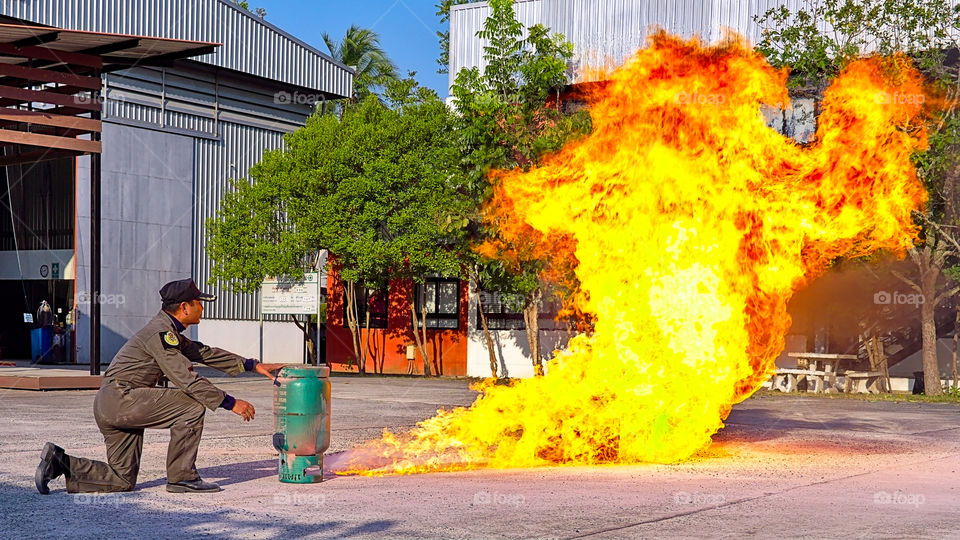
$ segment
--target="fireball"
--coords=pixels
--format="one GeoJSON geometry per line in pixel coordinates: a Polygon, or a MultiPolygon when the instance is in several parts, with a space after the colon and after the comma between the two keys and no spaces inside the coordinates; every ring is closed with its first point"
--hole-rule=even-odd
{"type": "Polygon", "coordinates": [[[509,208],[517,229],[501,231],[508,237],[528,225],[542,234],[569,237],[580,285],[576,308],[596,319],[592,332],[576,336],[548,362],[547,375],[503,385],[485,383],[472,407],[441,411],[406,434],[388,434],[348,454],[339,471],[372,474],[472,468],[681,461],[708,447],[734,405],[753,394],[772,373],[791,321],[785,307],[794,292],[840,257],[863,255],[880,249],[903,253],[917,233],[910,212],[922,207],[926,196],[909,157],[925,145],[922,76],[903,58],[864,58],[849,65],[823,94],[815,140],[803,146],[767,127],[760,106],[789,107],[785,70],[773,69],[744,42],[735,38],[711,47],[659,33],[588,99],[595,132],[548,158],[536,169],[499,172],[493,208],[509,208]]]}

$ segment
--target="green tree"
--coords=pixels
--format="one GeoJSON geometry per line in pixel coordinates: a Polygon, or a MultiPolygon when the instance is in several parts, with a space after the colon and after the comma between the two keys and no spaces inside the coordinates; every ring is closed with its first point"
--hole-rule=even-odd
{"type": "MultiPolygon", "coordinates": [[[[449,58],[450,30],[442,30],[437,32],[441,52],[437,60],[439,66],[438,73],[448,73],[449,69],[449,58]]],[[[465,4],[471,0],[443,0],[435,5],[437,9],[436,15],[440,17],[441,24],[449,23],[450,17],[450,11],[453,6],[465,4]]]]}
{"type": "MultiPolygon", "coordinates": [[[[956,51],[960,42],[960,8],[945,0],[805,0],[799,9],[792,11],[784,6],[771,9],[755,20],[764,30],[757,48],[773,65],[791,67],[792,93],[820,98],[827,83],[852,60],[868,54],[890,55],[902,52],[910,57],[946,98],[947,103],[956,103],[960,88],[957,62],[948,60],[948,51],[956,51]]],[[[942,394],[936,348],[935,308],[959,290],[950,275],[957,275],[955,267],[960,245],[950,230],[960,225],[960,194],[957,189],[960,173],[960,117],[952,105],[930,120],[930,149],[915,156],[918,172],[930,195],[928,207],[916,216],[922,236],[908,254],[917,268],[916,277],[898,276],[927,300],[921,306],[921,327],[925,389],[928,394],[942,394]]],[[[896,61],[889,64],[895,69],[896,61]]]]}
{"type": "MultiPolygon", "coordinates": [[[[285,148],[265,153],[263,160],[249,171],[250,181],[238,179],[224,199],[219,214],[208,222],[208,251],[214,263],[213,278],[230,281],[238,290],[253,291],[266,275],[302,275],[305,264],[317,250],[328,249],[343,280],[360,286],[376,287],[396,278],[421,282],[430,272],[446,276],[460,276],[462,257],[455,248],[464,244],[461,218],[469,201],[453,183],[457,152],[449,110],[433,92],[419,87],[410,79],[387,84],[386,105],[374,96],[344,110],[342,117],[314,114],[303,128],[285,137],[285,148]]],[[[426,348],[426,327],[419,332],[412,291],[408,297],[415,340],[424,360],[424,374],[431,375],[431,360],[426,348]]],[[[364,372],[366,352],[357,339],[357,320],[350,321],[358,367],[364,372]]]]}
{"type": "MultiPolygon", "coordinates": [[[[249,3],[247,0],[233,0],[238,6],[247,11],[251,11],[249,3]]],[[[267,12],[265,8],[261,7],[258,7],[252,10],[258,17],[264,18],[267,16],[267,12]]]]}
{"type": "Polygon", "coordinates": [[[399,78],[396,67],[382,47],[379,35],[373,30],[352,25],[340,40],[336,40],[327,33],[323,33],[322,37],[332,57],[336,60],[348,66],[354,67],[356,71],[354,82],[354,101],[361,101],[376,89],[382,89],[391,82],[399,78]]]}
{"type": "MultiPolygon", "coordinates": [[[[463,156],[460,164],[466,190],[479,208],[492,194],[495,178],[491,171],[498,169],[528,168],[537,164],[542,157],[557,150],[568,141],[590,131],[590,121],[586,111],[566,115],[561,109],[559,96],[567,81],[567,67],[574,47],[559,34],[551,34],[542,24],[526,28],[517,21],[511,0],[491,0],[489,4],[491,12],[477,36],[487,42],[484,50],[485,68],[462,69],[457,75],[452,90],[456,111],[455,121],[463,156]]],[[[543,240],[537,232],[527,226],[519,236],[502,234],[506,230],[494,215],[476,212],[466,217],[471,223],[471,241],[484,247],[467,266],[472,270],[472,278],[483,290],[510,295],[520,295],[535,372],[542,375],[537,320],[546,285],[542,277],[553,263],[542,249],[543,240]]],[[[492,375],[496,377],[496,359],[486,321],[482,318],[490,358],[492,375]]],[[[437,6],[448,10],[451,1],[437,6]]]]}

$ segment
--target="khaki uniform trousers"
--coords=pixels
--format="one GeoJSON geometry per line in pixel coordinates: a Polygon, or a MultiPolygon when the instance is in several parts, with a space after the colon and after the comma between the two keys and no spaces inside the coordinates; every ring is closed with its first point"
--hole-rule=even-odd
{"type": "Polygon", "coordinates": [[[195,464],[202,433],[205,406],[178,389],[150,388],[130,388],[114,381],[104,381],[94,401],[94,416],[106,444],[107,463],[73,456],[69,457],[70,476],[66,478],[67,492],[105,492],[130,491],[134,489],[140,466],[144,429],[170,429],[170,440],[167,453],[167,481],[171,483],[199,479],[195,464]]]}

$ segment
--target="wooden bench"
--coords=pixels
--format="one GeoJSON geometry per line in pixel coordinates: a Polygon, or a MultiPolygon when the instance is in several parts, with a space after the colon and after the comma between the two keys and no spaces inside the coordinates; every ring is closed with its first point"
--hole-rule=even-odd
{"type": "Polygon", "coordinates": [[[876,394],[882,391],[882,379],[884,375],[882,371],[872,371],[866,372],[848,371],[844,374],[846,378],[844,388],[844,392],[867,393],[876,394]]]}
{"type": "Polygon", "coordinates": [[[831,372],[817,370],[803,369],[781,368],[776,371],[771,380],[771,389],[789,392],[799,391],[799,382],[806,380],[808,386],[807,390],[817,393],[821,393],[825,391],[825,377],[831,375],[831,372]]]}

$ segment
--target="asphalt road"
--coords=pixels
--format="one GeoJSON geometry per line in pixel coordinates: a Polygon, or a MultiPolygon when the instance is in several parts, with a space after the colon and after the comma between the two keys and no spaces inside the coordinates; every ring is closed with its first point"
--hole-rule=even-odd
{"type": "MultiPolygon", "coordinates": [[[[67,495],[62,479],[52,483],[49,496],[38,495],[31,480],[44,441],[53,441],[78,455],[103,459],[105,449],[91,414],[94,391],[34,392],[0,390],[0,534],[3,538],[96,537],[351,538],[506,538],[773,537],[960,538],[960,407],[946,404],[920,404],[781,397],[752,398],[736,407],[710,450],[695,460],[675,465],[564,467],[528,470],[492,470],[369,478],[328,475],[324,483],[309,485],[280,484],[277,479],[276,453],[272,447],[272,387],[266,379],[249,376],[214,381],[233,395],[252,401],[259,413],[250,424],[223,410],[207,415],[198,466],[204,479],[220,482],[225,491],[210,495],[166,493],[164,463],[168,434],[160,430],[147,432],[138,487],[132,494],[67,495]]],[[[469,404],[474,396],[465,380],[334,377],[331,455],[378,435],[384,427],[402,429],[432,415],[437,408],[469,404]]]]}

